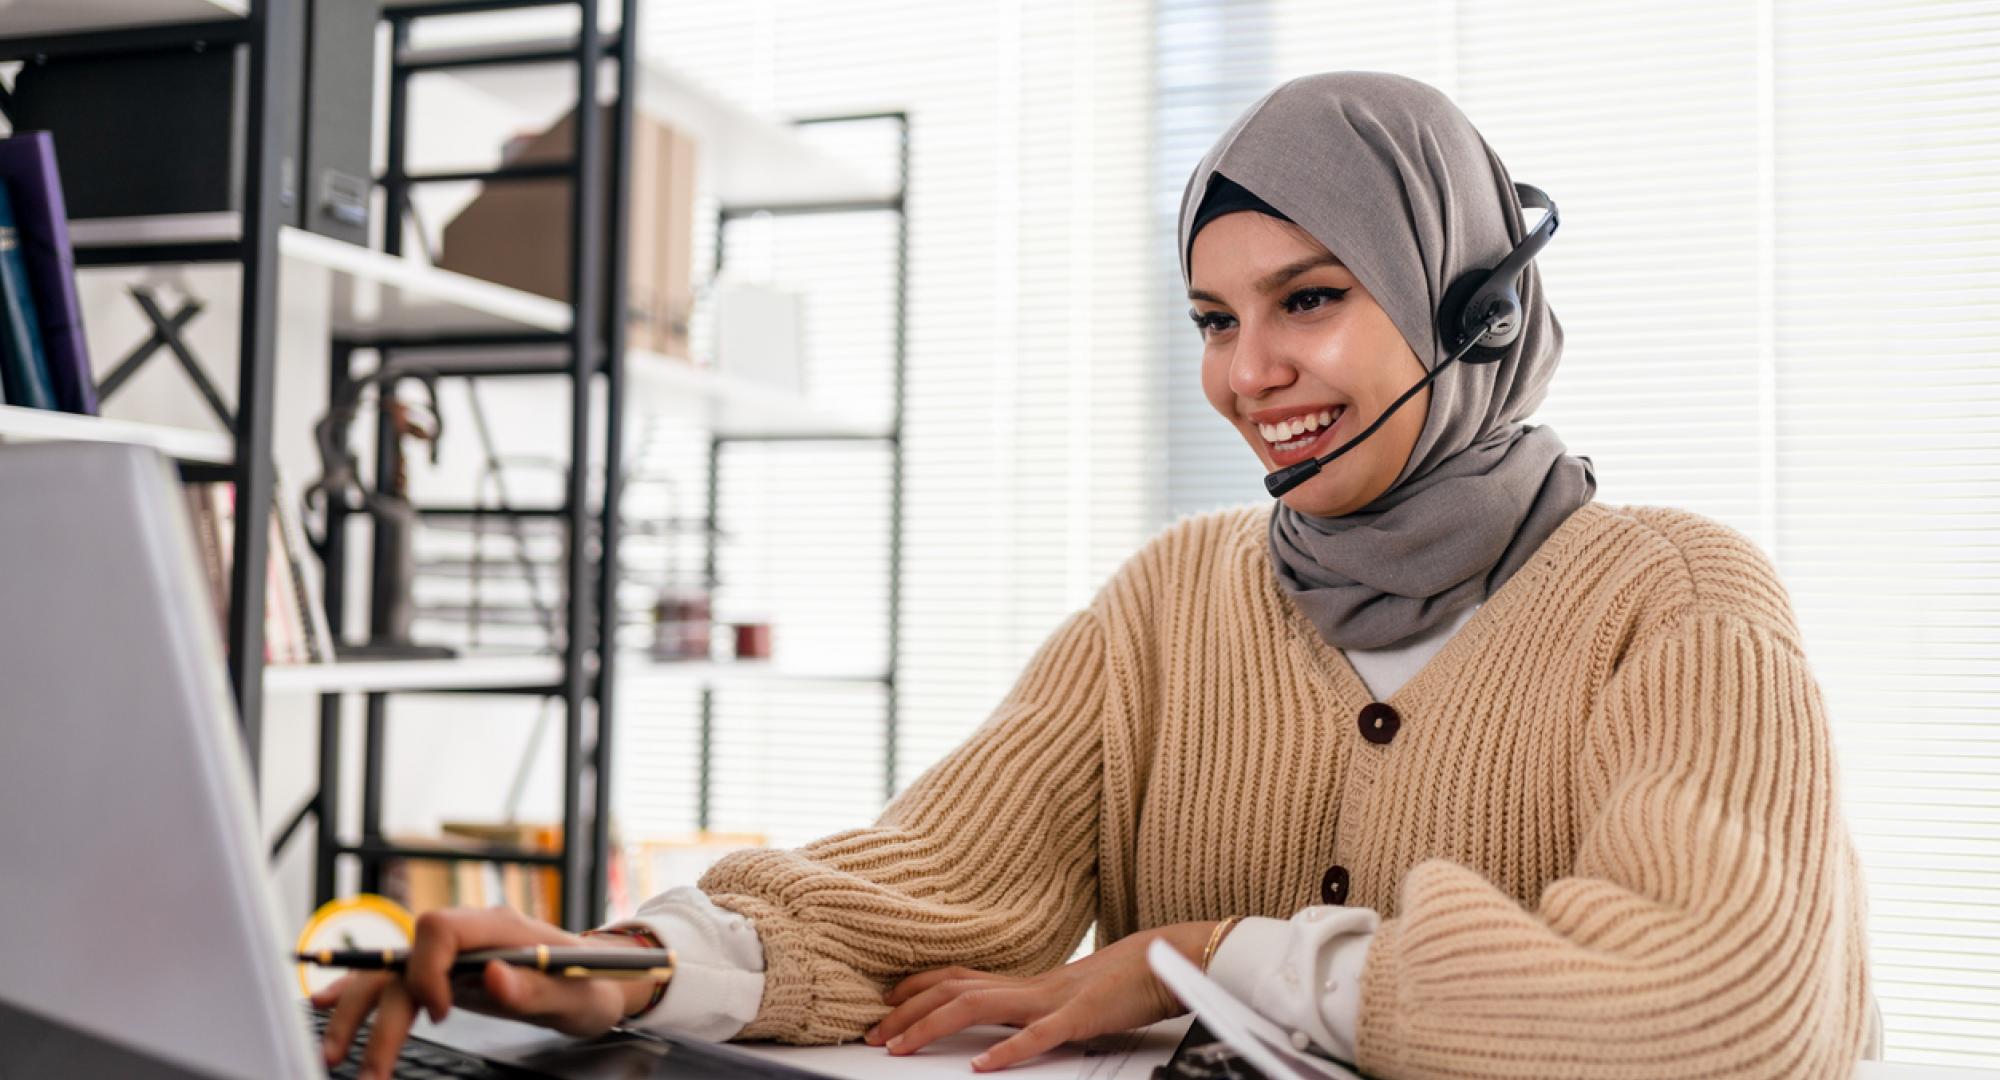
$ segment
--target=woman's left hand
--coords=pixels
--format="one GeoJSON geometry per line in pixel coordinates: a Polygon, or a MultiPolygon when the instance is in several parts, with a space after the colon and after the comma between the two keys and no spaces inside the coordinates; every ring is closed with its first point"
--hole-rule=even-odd
{"type": "Polygon", "coordinates": [[[1189,922],[1134,933],[1082,959],[1036,976],[1020,978],[949,966],[906,977],[883,1000],[896,1008],[863,1037],[870,1046],[887,1043],[890,1054],[907,1055],[942,1037],[978,1024],[1006,1024],[1023,1029],[972,1060],[976,1071],[1003,1069],[1063,1043],[1144,1026],[1186,1011],[1147,965],[1145,951],[1153,939],[1162,937],[1192,960],[1198,959],[1216,922],[1189,922]]]}

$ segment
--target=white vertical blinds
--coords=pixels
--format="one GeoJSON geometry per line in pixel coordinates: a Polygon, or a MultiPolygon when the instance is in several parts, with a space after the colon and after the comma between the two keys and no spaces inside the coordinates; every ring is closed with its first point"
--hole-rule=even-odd
{"type": "MultiPolygon", "coordinates": [[[[2000,372],[1991,343],[2000,332],[2000,127],[2000,3],[1873,4],[1792,0],[1641,5],[1540,2],[1322,3],[1161,1],[1161,136],[1156,227],[1172,235],[1171,205],[1197,155],[1238,109],[1287,76],[1342,67],[1397,71],[1446,89],[1481,129],[1517,178],[1545,188],[1561,205],[1565,227],[1540,261],[1566,339],[1566,364],[1538,416],[1596,464],[1605,502],[1684,506],[1734,525],[1772,554],[1797,610],[1840,746],[1843,789],[1871,888],[1872,960],[1892,1061],[2000,1065],[2000,518],[2000,372]]],[[[1255,490],[1210,454],[1246,455],[1218,425],[1202,426],[1198,393],[1173,421],[1168,482],[1175,508],[1193,510],[1252,498],[1255,490]]],[[[1199,351],[1176,335],[1169,360],[1182,373],[1199,351]]]]}

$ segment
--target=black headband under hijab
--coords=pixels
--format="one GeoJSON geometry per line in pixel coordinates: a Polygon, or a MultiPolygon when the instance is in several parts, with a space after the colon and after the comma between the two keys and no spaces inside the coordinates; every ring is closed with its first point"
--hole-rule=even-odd
{"type": "Polygon", "coordinates": [[[1213,174],[1187,235],[1187,250],[1183,253],[1191,267],[1191,254],[1194,238],[1206,224],[1218,217],[1240,211],[1255,211],[1288,222],[1292,220],[1252,192],[1218,172],[1213,174]]]}

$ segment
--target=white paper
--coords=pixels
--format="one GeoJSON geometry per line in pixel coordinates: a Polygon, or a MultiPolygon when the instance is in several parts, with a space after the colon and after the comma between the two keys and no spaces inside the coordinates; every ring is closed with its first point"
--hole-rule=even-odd
{"type": "Polygon", "coordinates": [[[921,1080],[991,1076],[1015,1080],[1147,1080],[1156,1066],[1165,1065],[1193,1020],[1185,1015],[1132,1031],[1102,1036],[1077,1044],[1060,1046],[1033,1059],[996,1072],[975,1073],[970,1060],[1020,1030],[998,1025],[974,1026],[932,1042],[913,1055],[893,1056],[883,1047],[857,1043],[810,1047],[733,1042],[729,1048],[836,1077],[863,1080],[904,1077],[921,1080]]]}
{"type": "Polygon", "coordinates": [[[1155,940],[1147,950],[1148,963],[1174,994],[1198,1016],[1206,1028],[1272,1080],[1360,1080],[1357,1074],[1328,1058],[1302,1053],[1293,1047],[1289,1034],[1254,1010],[1200,970],[1165,941],[1155,940]]]}

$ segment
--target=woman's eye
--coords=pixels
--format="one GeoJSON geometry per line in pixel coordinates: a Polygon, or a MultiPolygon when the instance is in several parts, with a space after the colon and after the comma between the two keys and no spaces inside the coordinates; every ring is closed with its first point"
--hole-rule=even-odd
{"type": "Polygon", "coordinates": [[[1199,332],[1204,336],[1211,332],[1227,329],[1231,316],[1217,312],[1201,312],[1191,309],[1188,314],[1199,332]]]}
{"type": "Polygon", "coordinates": [[[1315,287],[1300,290],[1288,296],[1285,302],[1287,309],[1295,313],[1313,310],[1321,306],[1323,302],[1329,302],[1341,299],[1347,291],[1346,289],[1327,287],[1315,287]]]}

